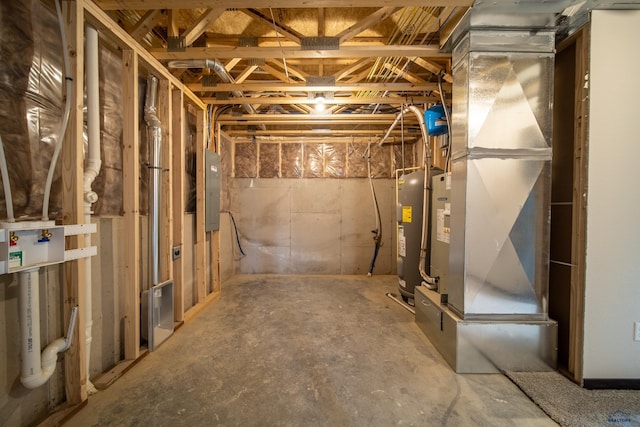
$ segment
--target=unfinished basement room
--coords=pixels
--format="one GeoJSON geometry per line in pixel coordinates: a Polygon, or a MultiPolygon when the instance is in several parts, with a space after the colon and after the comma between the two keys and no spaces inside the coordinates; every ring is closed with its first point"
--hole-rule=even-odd
{"type": "Polygon", "coordinates": [[[314,2],[286,0],[0,0],[0,425],[10,427],[51,426],[486,426],[640,427],[640,166],[640,0],[318,0],[314,2]]]}

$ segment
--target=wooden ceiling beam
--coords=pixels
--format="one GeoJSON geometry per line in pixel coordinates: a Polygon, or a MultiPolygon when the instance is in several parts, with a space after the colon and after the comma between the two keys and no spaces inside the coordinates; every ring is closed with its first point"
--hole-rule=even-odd
{"type": "Polygon", "coordinates": [[[139,42],[162,20],[163,16],[163,11],[157,9],[147,11],[138,22],[134,26],[130,33],[135,40],[139,42]]]}
{"type": "Polygon", "coordinates": [[[368,65],[376,59],[374,58],[363,58],[358,60],[351,64],[347,67],[334,74],[335,81],[337,82],[344,79],[349,76],[356,71],[368,65]]]}
{"type": "MultiPolygon", "coordinates": [[[[204,97],[200,99],[206,104],[217,105],[229,105],[254,104],[259,103],[262,105],[292,105],[296,104],[307,105],[313,105],[316,101],[312,99],[300,97],[268,97],[254,98],[250,97],[236,98],[231,98],[224,100],[213,98],[204,97]]],[[[398,105],[407,104],[407,100],[403,97],[351,97],[336,97],[326,101],[326,105],[360,105],[375,104],[398,105]]],[[[439,97],[433,96],[418,96],[408,98],[414,104],[421,104],[439,101],[439,97]]]]}
{"type": "Polygon", "coordinates": [[[421,84],[428,83],[424,79],[420,78],[405,70],[395,65],[386,63],[382,66],[395,74],[411,83],[416,84],[421,84]]]}
{"type": "MultiPolygon", "coordinates": [[[[313,137],[334,135],[346,137],[357,136],[377,136],[382,137],[386,133],[385,129],[308,129],[276,129],[260,130],[238,129],[226,129],[225,127],[224,131],[227,135],[236,137],[243,136],[313,136],[313,137]]],[[[394,130],[389,135],[399,137],[403,134],[401,130],[394,130]]],[[[350,139],[346,139],[343,143],[349,143],[354,142],[350,139]]],[[[408,142],[416,142],[413,139],[408,142]]],[[[298,139],[293,142],[300,142],[298,139]]],[[[405,138],[405,143],[407,142],[405,138]]]]}
{"type": "Polygon", "coordinates": [[[436,75],[444,70],[445,72],[443,75],[443,80],[447,82],[452,83],[453,79],[451,75],[446,72],[441,65],[428,61],[422,58],[410,58],[410,60],[419,66],[436,75]]]}
{"type": "Polygon", "coordinates": [[[236,83],[242,83],[258,68],[255,64],[246,68],[235,78],[236,83]]]}
{"type": "MultiPolygon", "coordinates": [[[[286,67],[289,74],[299,78],[301,81],[306,82],[307,78],[309,74],[287,63],[286,67]]],[[[277,66],[282,69],[284,69],[284,65],[281,60],[271,59],[267,59],[266,62],[277,66]]]]}
{"type": "Polygon", "coordinates": [[[239,58],[302,58],[311,59],[334,58],[396,57],[450,58],[452,54],[441,52],[437,46],[427,45],[387,45],[383,46],[344,46],[337,50],[302,50],[298,47],[291,46],[273,47],[237,47],[233,48],[191,47],[179,52],[171,52],[166,49],[156,48],[149,49],[156,59],[163,60],[209,59],[214,58],[220,59],[239,58]]]}
{"type": "Polygon", "coordinates": [[[225,10],[224,8],[210,8],[203,12],[200,16],[182,35],[184,37],[186,46],[192,45],[195,40],[203,34],[210,25],[220,17],[225,10]]]}
{"type": "Polygon", "coordinates": [[[301,43],[301,39],[303,35],[288,27],[284,25],[277,22],[270,17],[263,14],[260,11],[253,8],[242,8],[241,11],[247,15],[253,18],[257,19],[266,23],[273,28],[275,24],[274,30],[285,38],[299,45],[301,43]]]}
{"type": "MultiPolygon", "coordinates": [[[[133,9],[184,9],[207,8],[254,8],[259,9],[272,7],[285,8],[347,8],[396,6],[397,2],[393,0],[281,0],[275,2],[271,0],[178,0],[94,0],[99,7],[104,10],[133,9]]],[[[473,0],[403,0],[402,5],[407,6],[430,7],[428,6],[465,6],[469,7],[473,4],[473,0]]]]}
{"type": "Polygon", "coordinates": [[[269,65],[265,64],[260,66],[260,68],[283,82],[287,83],[291,83],[295,81],[289,76],[283,72],[269,65]]]}
{"type": "MultiPolygon", "coordinates": [[[[255,92],[306,92],[310,91],[319,92],[347,92],[370,91],[409,92],[425,92],[437,90],[437,83],[430,82],[421,84],[403,83],[363,83],[341,84],[322,86],[309,86],[305,84],[287,84],[276,82],[268,83],[245,83],[241,84],[219,83],[214,86],[204,86],[199,83],[186,85],[190,90],[198,92],[228,92],[232,91],[255,92]]],[[[450,90],[451,84],[444,83],[443,88],[450,90]]]]}
{"type": "Polygon", "coordinates": [[[172,9],[171,8],[168,12],[167,35],[170,37],[175,37],[179,36],[179,30],[177,20],[177,16],[178,14],[176,10],[172,9]]]}
{"type": "Polygon", "coordinates": [[[230,72],[238,63],[242,61],[243,58],[231,58],[224,66],[227,71],[230,72]]]}
{"type": "Polygon", "coordinates": [[[367,29],[383,21],[402,8],[400,7],[383,7],[350,27],[344,30],[337,35],[341,44],[353,38],[367,29]]]}

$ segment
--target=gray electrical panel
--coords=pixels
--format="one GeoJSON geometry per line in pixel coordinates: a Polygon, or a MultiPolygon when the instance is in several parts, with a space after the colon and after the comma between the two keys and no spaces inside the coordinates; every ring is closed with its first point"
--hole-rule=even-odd
{"type": "Polygon", "coordinates": [[[451,178],[451,174],[440,174],[432,178],[431,219],[431,246],[430,269],[430,276],[438,278],[438,291],[440,294],[442,303],[446,303],[447,299],[449,280],[449,264],[450,230],[451,202],[450,198],[451,178]]]}
{"type": "Polygon", "coordinates": [[[220,158],[218,154],[206,149],[205,154],[205,231],[210,231],[219,230],[220,216],[220,158]]]}

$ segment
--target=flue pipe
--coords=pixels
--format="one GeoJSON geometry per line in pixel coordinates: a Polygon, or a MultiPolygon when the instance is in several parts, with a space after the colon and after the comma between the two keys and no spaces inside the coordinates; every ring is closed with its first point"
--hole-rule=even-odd
{"type": "Polygon", "coordinates": [[[157,77],[150,75],[147,80],[146,94],[144,112],[144,118],[148,127],[148,140],[150,148],[150,162],[149,167],[150,171],[149,186],[149,231],[150,253],[150,275],[152,287],[159,284],[159,225],[160,203],[161,196],[160,192],[160,188],[162,165],[161,159],[162,131],[161,123],[157,115],[157,95],[158,81],[157,77]]]}
{"type": "MultiPolygon", "coordinates": [[[[205,59],[201,60],[179,60],[169,61],[167,65],[168,68],[207,68],[215,72],[222,81],[226,83],[235,83],[234,78],[229,73],[220,61],[213,59],[205,59]]],[[[256,110],[249,104],[243,104],[243,108],[250,114],[256,114],[256,110]]],[[[231,91],[234,97],[242,98],[245,95],[240,91],[231,91]]]]}
{"type": "Polygon", "coordinates": [[[73,307],[66,340],[60,337],[52,342],[40,353],[40,318],[39,295],[39,268],[36,267],[19,272],[19,305],[21,336],[21,382],[27,389],[34,389],[46,383],[55,371],[57,359],[57,353],[64,352],[70,347],[77,314],[77,307],[73,307]]]}

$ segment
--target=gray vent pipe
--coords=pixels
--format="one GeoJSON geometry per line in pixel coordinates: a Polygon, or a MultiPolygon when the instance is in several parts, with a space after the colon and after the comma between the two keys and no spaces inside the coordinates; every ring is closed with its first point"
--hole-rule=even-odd
{"type": "Polygon", "coordinates": [[[150,75],[147,80],[146,94],[144,112],[144,118],[148,128],[148,140],[150,148],[150,162],[148,166],[150,170],[149,187],[150,192],[149,197],[149,216],[150,276],[153,286],[159,284],[159,227],[160,199],[161,197],[160,188],[162,164],[161,159],[162,133],[161,123],[157,115],[157,95],[158,79],[154,76],[150,75]]]}
{"type": "MultiPolygon", "coordinates": [[[[202,60],[179,60],[169,61],[167,65],[168,68],[207,68],[216,73],[220,79],[226,83],[235,83],[235,79],[231,76],[222,63],[214,59],[206,59],[202,60]]],[[[250,114],[256,114],[256,110],[249,104],[243,104],[243,108],[250,114]]],[[[240,91],[231,91],[234,97],[242,98],[245,95],[240,91]]]]}

